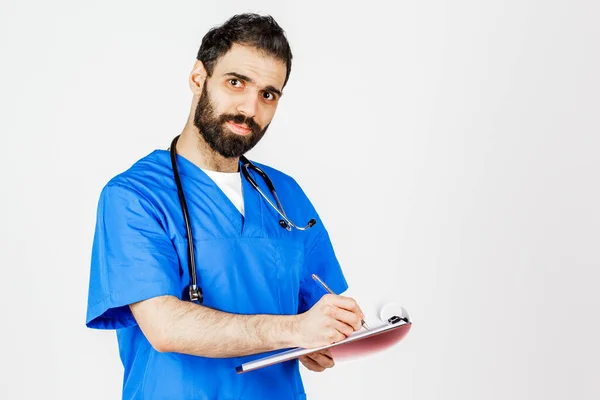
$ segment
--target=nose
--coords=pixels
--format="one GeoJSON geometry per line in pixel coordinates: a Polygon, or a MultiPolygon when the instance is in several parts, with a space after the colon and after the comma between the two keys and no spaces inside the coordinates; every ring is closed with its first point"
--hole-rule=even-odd
{"type": "Polygon", "coordinates": [[[242,114],[248,118],[252,118],[256,115],[257,111],[258,103],[258,99],[256,95],[250,91],[247,95],[243,97],[237,107],[237,111],[242,114]]]}

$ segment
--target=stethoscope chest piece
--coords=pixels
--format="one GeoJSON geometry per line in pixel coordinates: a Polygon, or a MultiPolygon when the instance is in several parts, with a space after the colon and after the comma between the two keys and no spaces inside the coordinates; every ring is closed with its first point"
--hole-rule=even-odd
{"type": "Polygon", "coordinates": [[[285,221],[283,219],[279,221],[279,225],[283,228],[289,231],[293,230],[292,229],[290,225],[285,221]]]}
{"type": "Polygon", "coordinates": [[[188,286],[189,290],[188,293],[190,301],[199,303],[200,304],[204,303],[203,302],[203,293],[201,288],[197,286],[191,285],[188,286]]]}

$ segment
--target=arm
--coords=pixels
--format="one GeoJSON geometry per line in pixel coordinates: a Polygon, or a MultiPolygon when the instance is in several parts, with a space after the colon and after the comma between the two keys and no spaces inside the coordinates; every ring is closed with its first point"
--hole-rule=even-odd
{"type": "Polygon", "coordinates": [[[162,352],[173,352],[208,357],[235,357],[291,347],[316,347],[342,340],[361,327],[362,312],[353,299],[342,296],[326,295],[311,310],[299,315],[246,315],[226,313],[189,302],[182,301],[172,296],[160,296],[129,305],[132,313],[145,336],[156,350],[162,352]]]}
{"type": "Polygon", "coordinates": [[[210,357],[233,357],[280,349],[293,346],[294,340],[293,334],[295,321],[293,316],[279,315],[242,315],[226,313],[190,302],[182,301],[172,296],[160,296],[129,305],[132,313],[146,337],[158,352],[175,352],[210,357]]]}
{"type": "Polygon", "coordinates": [[[178,256],[161,223],[161,218],[153,203],[136,190],[117,184],[111,184],[103,190],[99,203],[93,250],[86,326],[102,329],[120,329],[138,325],[149,342],[157,351],[190,354],[208,357],[232,357],[288,347],[317,347],[341,340],[360,327],[359,309],[355,301],[347,297],[317,294],[304,298],[311,301],[299,315],[290,316],[229,314],[180,300],[176,297],[181,293],[178,256]]]}

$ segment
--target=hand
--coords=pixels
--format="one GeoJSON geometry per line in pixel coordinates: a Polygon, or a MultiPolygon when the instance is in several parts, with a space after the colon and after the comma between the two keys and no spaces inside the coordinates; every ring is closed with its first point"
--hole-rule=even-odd
{"type": "Polygon", "coordinates": [[[297,316],[296,334],[297,338],[298,346],[306,348],[314,348],[337,342],[342,340],[361,328],[361,320],[365,316],[354,299],[347,297],[338,295],[326,294],[309,310],[304,313],[297,316]]]}
{"type": "Polygon", "coordinates": [[[328,368],[332,368],[335,364],[329,348],[320,351],[303,356],[298,359],[307,369],[317,372],[321,372],[328,368]]]}

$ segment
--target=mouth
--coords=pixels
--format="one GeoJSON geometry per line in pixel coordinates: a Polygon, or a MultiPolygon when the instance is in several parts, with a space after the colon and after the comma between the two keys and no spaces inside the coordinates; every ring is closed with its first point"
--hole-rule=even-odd
{"type": "Polygon", "coordinates": [[[249,134],[252,130],[248,127],[245,125],[236,124],[230,121],[226,122],[231,131],[235,133],[236,134],[244,136],[245,135],[249,134]]]}

